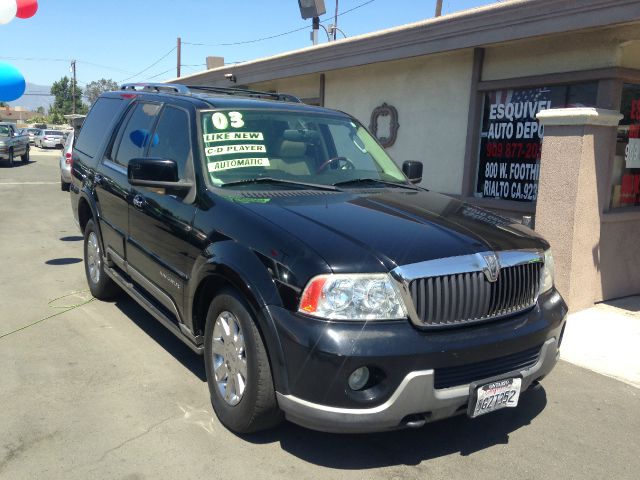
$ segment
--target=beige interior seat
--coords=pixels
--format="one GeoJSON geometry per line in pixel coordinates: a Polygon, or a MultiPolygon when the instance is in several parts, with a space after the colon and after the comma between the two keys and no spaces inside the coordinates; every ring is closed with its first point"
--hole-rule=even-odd
{"type": "Polygon", "coordinates": [[[283,139],[276,150],[276,156],[270,159],[271,168],[284,171],[294,175],[310,175],[315,173],[315,163],[313,158],[306,155],[307,145],[305,142],[292,141],[283,139]]]}

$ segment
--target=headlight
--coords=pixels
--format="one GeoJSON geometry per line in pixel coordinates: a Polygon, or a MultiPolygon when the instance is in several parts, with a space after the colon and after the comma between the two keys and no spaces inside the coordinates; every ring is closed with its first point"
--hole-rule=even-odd
{"type": "Polygon", "coordinates": [[[550,249],[544,252],[544,263],[541,275],[540,294],[546,292],[552,288],[554,284],[554,280],[555,270],[553,257],[550,249]]]}
{"type": "Polygon", "coordinates": [[[337,274],[333,275],[320,275],[313,278],[303,291],[299,307],[300,312],[317,317],[329,319],[354,320],[372,320],[401,319],[407,316],[404,306],[388,274],[337,274]]]}

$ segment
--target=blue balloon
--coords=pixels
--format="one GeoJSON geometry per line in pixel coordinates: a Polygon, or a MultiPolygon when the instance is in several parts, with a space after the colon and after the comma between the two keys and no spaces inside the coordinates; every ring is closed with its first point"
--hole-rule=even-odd
{"type": "Polygon", "coordinates": [[[138,147],[142,148],[146,147],[149,143],[151,141],[152,146],[156,146],[159,142],[159,138],[156,132],[151,139],[150,137],[150,132],[145,129],[138,129],[131,132],[129,136],[132,143],[138,147]]]}
{"type": "Polygon", "coordinates": [[[11,65],[6,63],[0,62],[0,101],[12,101],[22,97],[26,87],[25,79],[18,69],[11,65]]]}

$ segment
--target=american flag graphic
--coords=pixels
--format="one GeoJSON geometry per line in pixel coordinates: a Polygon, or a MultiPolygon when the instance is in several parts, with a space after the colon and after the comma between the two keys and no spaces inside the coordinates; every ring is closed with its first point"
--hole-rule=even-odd
{"type": "Polygon", "coordinates": [[[489,93],[490,100],[492,104],[501,104],[525,102],[534,102],[547,99],[550,89],[543,87],[538,88],[518,90],[505,90],[493,91],[489,93]]]}

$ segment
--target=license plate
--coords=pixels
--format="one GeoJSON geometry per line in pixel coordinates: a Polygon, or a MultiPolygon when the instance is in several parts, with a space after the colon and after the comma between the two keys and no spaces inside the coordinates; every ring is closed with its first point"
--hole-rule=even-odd
{"type": "Polygon", "coordinates": [[[513,377],[515,378],[504,378],[479,385],[474,383],[470,387],[470,400],[469,404],[468,415],[473,418],[504,408],[517,406],[521,389],[522,378],[513,377]]]}

